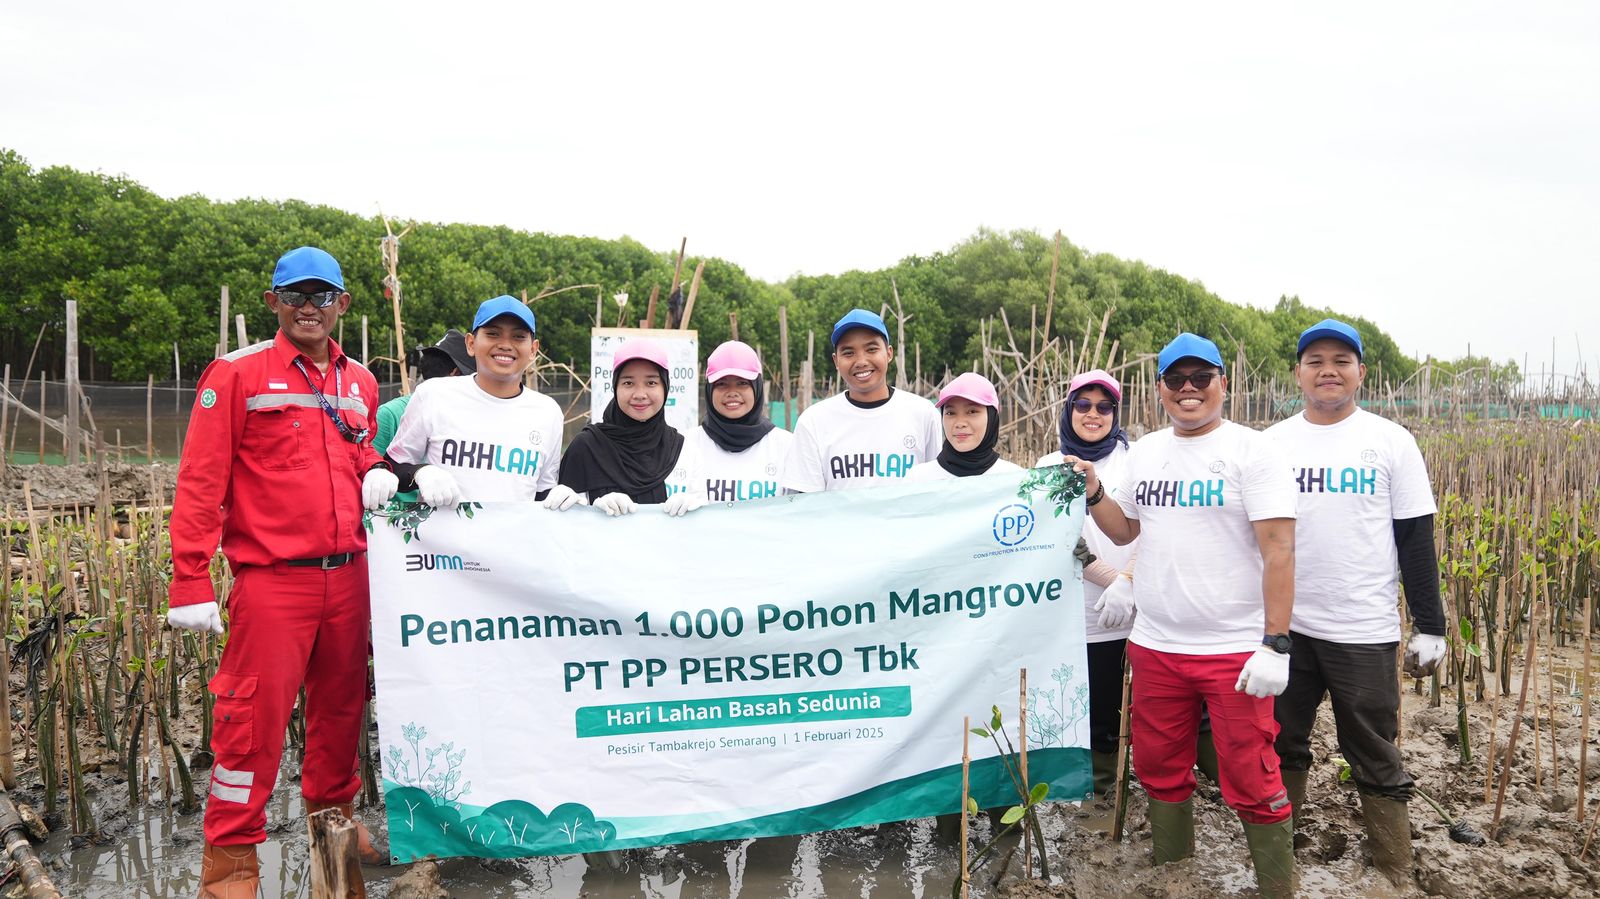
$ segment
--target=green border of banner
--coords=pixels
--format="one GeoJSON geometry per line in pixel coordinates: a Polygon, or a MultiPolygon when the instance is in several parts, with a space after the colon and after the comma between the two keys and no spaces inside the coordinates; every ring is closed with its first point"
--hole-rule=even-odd
{"type": "MultiPolygon", "coordinates": [[[[666,826],[659,832],[618,833],[618,828],[579,804],[558,805],[546,815],[527,802],[511,801],[485,807],[464,804],[412,806],[410,799],[427,796],[423,791],[384,780],[392,857],[403,864],[427,856],[517,857],[559,855],[705,841],[801,834],[957,812],[959,806],[961,767],[953,765],[870,787],[856,794],[816,805],[703,827],[674,829],[683,818],[631,819],[630,824],[646,827],[653,820],[666,826]],[[440,830],[438,836],[418,831],[418,825],[440,830]]],[[[1033,783],[1049,782],[1051,799],[1075,801],[1089,797],[1092,786],[1090,751],[1079,747],[1052,747],[1029,751],[1029,772],[1033,783]]],[[[1016,792],[998,756],[971,761],[969,776],[971,794],[982,808],[1017,804],[1016,792]]]]}

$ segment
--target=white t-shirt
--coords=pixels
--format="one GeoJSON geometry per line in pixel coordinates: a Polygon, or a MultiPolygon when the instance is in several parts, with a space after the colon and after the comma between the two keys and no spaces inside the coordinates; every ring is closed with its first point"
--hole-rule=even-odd
{"type": "Polygon", "coordinates": [[[799,492],[866,488],[907,476],[916,463],[934,459],[942,445],[943,435],[939,412],[929,400],[903,390],[895,390],[883,405],[865,409],[852,404],[843,393],[813,404],[799,418],[783,472],[781,486],[799,492]]]}
{"type": "Polygon", "coordinates": [[[413,393],[387,452],[397,462],[435,464],[450,472],[461,489],[463,501],[529,500],[557,485],[563,434],[563,414],[558,404],[549,397],[525,387],[518,396],[503,400],[478,387],[475,376],[426,379],[413,393]]]}
{"type": "Polygon", "coordinates": [[[1216,429],[1200,437],[1178,437],[1170,427],[1144,436],[1129,451],[1126,477],[1111,494],[1128,517],[1140,520],[1139,548],[1134,583],[1137,612],[1130,640],[1142,647],[1172,653],[1203,655],[1249,652],[1260,646],[1265,628],[1262,585],[1263,564],[1252,521],[1296,517],[1295,485],[1280,447],[1265,434],[1225,420],[1216,429]]]}
{"type": "MultiPolygon", "coordinates": [[[[906,477],[907,482],[925,482],[957,479],[955,476],[939,465],[936,458],[931,460],[917,463],[906,477]]],[[[1021,472],[1021,467],[1004,459],[997,459],[982,475],[988,475],[1003,472],[1021,472]]]]}
{"type": "Polygon", "coordinates": [[[1411,433],[1399,425],[1358,408],[1351,416],[1333,425],[1315,425],[1298,414],[1269,428],[1266,433],[1277,441],[1287,458],[1299,492],[1293,631],[1321,639],[1344,643],[1387,643],[1400,641],[1398,558],[1392,521],[1434,514],[1437,509],[1424,460],[1411,433]]]}
{"type": "MultiPolygon", "coordinates": [[[[1139,540],[1134,541],[1125,546],[1119,546],[1112,542],[1094,522],[1092,515],[1085,514],[1082,535],[1089,549],[1097,558],[1122,572],[1133,558],[1139,540]]],[[[1106,588],[1087,580],[1083,580],[1086,642],[1104,642],[1128,637],[1134,627],[1131,623],[1121,628],[1109,630],[1099,626],[1099,613],[1093,609],[1106,588]]],[[[1109,496],[1126,479],[1129,450],[1119,442],[1110,454],[1094,464],[1096,473],[1109,496]]],[[[1061,464],[1064,457],[1061,452],[1052,452],[1040,458],[1034,467],[1043,467],[1061,464]]]]}
{"type": "MultiPolygon", "coordinates": [[[[757,443],[741,452],[728,452],[716,444],[701,425],[688,434],[677,468],[683,471],[681,484],[702,494],[705,500],[712,503],[735,502],[781,495],[780,483],[784,462],[793,440],[793,434],[775,426],[757,443]]],[[[669,482],[669,490],[677,478],[676,470],[669,482]]]]}

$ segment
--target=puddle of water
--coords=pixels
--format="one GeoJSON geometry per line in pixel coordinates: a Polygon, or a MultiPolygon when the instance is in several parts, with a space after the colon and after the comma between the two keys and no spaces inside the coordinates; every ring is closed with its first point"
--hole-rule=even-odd
{"type": "MultiPolygon", "coordinates": [[[[610,864],[604,856],[513,859],[444,859],[440,864],[443,885],[456,899],[497,899],[520,896],[545,896],[560,899],[698,899],[781,896],[799,899],[822,897],[870,897],[874,899],[929,899],[946,895],[958,867],[954,844],[936,837],[932,818],[879,826],[799,836],[707,843],[614,853],[610,864]]],[[[128,897],[179,897],[196,895],[202,842],[201,819],[151,807],[135,811],[133,826],[108,843],[71,849],[65,835],[53,834],[42,854],[46,860],[60,859],[65,867],[51,872],[59,888],[75,899],[124,899],[128,897]]],[[[268,841],[259,847],[263,897],[310,897],[304,810],[296,781],[286,776],[268,808],[268,841]]],[[[407,868],[364,869],[370,895],[377,899],[387,896],[389,883],[407,868]]],[[[379,817],[376,808],[361,812],[370,827],[379,817]]]]}

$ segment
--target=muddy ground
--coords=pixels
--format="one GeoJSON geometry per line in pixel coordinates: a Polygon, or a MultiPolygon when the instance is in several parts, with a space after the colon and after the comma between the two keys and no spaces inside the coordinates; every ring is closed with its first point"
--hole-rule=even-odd
{"type": "MultiPolygon", "coordinates": [[[[1402,750],[1417,785],[1457,819],[1492,839],[1478,848],[1452,841],[1441,818],[1420,798],[1411,805],[1415,861],[1413,886],[1392,888],[1367,862],[1355,788],[1339,782],[1331,715],[1324,707],[1317,735],[1317,758],[1297,849],[1302,896],[1576,897],[1600,895],[1599,846],[1581,859],[1586,830],[1576,820],[1580,698],[1576,695],[1575,650],[1558,651],[1554,681],[1559,775],[1551,768],[1549,672],[1540,667],[1540,756],[1536,775],[1532,710],[1525,714],[1517,758],[1498,833],[1491,829],[1494,805],[1483,800],[1490,703],[1469,706],[1473,762],[1460,763],[1453,699],[1447,692],[1443,708],[1429,708],[1428,696],[1406,691],[1402,750]]],[[[435,871],[426,865],[366,870],[373,897],[636,897],[791,896],[941,897],[947,895],[959,869],[954,845],[925,820],[808,836],[634,851],[615,859],[444,860],[435,871]]],[[[1142,791],[1132,789],[1127,838],[1119,845],[1108,841],[1109,811],[1099,806],[1053,805],[1045,817],[1052,882],[1023,882],[1017,854],[997,888],[993,864],[973,876],[973,896],[1123,896],[1150,897],[1247,896],[1256,894],[1240,826],[1215,787],[1202,779],[1197,796],[1197,856],[1156,870],[1149,863],[1150,844],[1142,791]]],[[[72,897],[181,896],[194,894],[201,844],[199,816],[178,814],[165,800],[159,778],[148,785],[148,800],[130,807],[125,783],[108,756],[84,758],[99,836],[87,839],[65,835],[65,802],[49,821],[54,833],[39,849],[63,890],[72,897]]],[[[291,757],[269,811],[269,841],[262,850],[265,896],[308,896],[305,829],[291,757]]],[[[23,766],[15,797],[43,810],[38,774],[23,766]]],[[[196,696],[190,696],[180,740],[192,746],[198,737],[196,696]]],[[[1517,703],[1514,694],[1500,701],[1497,742],[1503,745],[1517,703]]],[[[382,835],[381,809],[368,808],[363,816],[382,835]]],[[[1600,789],[1590,776],[1591,821],[1600,789]]],[[[1600,743],[1589,741],[1594,763],[1600,767],[1600,743]]],[[[197,771],[197,792],[204,793],[205,773],[197,771]]],[[[988,822],[978,822],[977,837],[987,834],[988,822]]]]}
{"type": "MultiPolygon", "coordinates": [[[[75,465],[12,465],[6,467],[4,479],[0,484],[0,507],[8,506],[19,516],[26,507],[24,485],[26,481],[35,509],[69,510],[75,505],[92,508],[99,496],[99,477],[95,465],[79,464],[75,465]]],[[[177,466],[170,463],[141,464],[112,462],[107,464],[106,472],[111,501],[118,505],[135,504],[142,506],[150,504],[154,485],[160,488],[163,506],[171,503],[176,481],[177,466]]]]}

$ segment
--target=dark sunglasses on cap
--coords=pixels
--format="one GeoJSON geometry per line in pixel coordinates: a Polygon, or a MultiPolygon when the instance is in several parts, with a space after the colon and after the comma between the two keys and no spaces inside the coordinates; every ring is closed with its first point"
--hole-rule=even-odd
{"type": "Polygon", "coordinates": [[[1107,400],[1095,401],[1085,398],[1079,398],[1073,401],[1072,408],[1080,414],[1087,414],[1092,408],[1103,416],[1112,414],[1117,407],[1117,403],[1107,400]]]}
{"type": "Polygon", "coordinates": [[[1161,376],[1160,381],[1171,391],[1176,392],[1182,389],[1186,382],[1191,383],[1198,390],[1206,390],[1218,373],[1214,371],[1202,370],[1186,374],[1174,373],[1161,376]]]}
{"type": "Polygon", "coordinates": [[[334,304],[342,292],[337,290],[328,290],[312,292],[303,292],[285,289],[279,289],[274,292],[281,302],[293,308],[298,308],[310,302],[317,308],[327,308],[334,304]]]}

